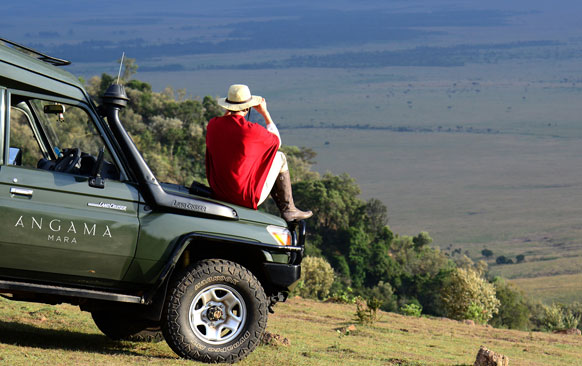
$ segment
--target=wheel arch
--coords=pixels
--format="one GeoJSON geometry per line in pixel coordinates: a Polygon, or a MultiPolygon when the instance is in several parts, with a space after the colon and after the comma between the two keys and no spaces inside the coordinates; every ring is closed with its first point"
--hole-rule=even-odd
{"type": "MultiPolygon", "coordinates": [[[[224,259],[238,264],[249,270],[260,282],[268,297],[277,291],[271,286],[263,267],[263,263],[269,262],[264,250],[278,250],[287,251],[295,248],[283,248],[273,245],[227,237],[197,233],[190,233],[179,238],[176,242],[172,255],[168,260],[156,284],[150,292],[145,295],[146,303],[151,305],[148,318],[157,320],[161,318],[169,284],[176,275],[193,263],[206,259],[224,259]]],[[[298,252],[302,248],[296,248],[298,252]]]]}
{"type": "Polygon", "coordinates": [[[183,246],[183,250],[174,267],[172,275],[186,268],[192,264],[205,259],[221,259],[230,261],[241,265],[253,273],[260,281],[264,288],[268,287],[267,281],[263,272],[262,263],[266,262],[267,258],[264,253],[264,248],[258,245],[251,245],[247,243],[236,241],[231,241],[226,238],[220,238],[194,237],[183,246]]]}

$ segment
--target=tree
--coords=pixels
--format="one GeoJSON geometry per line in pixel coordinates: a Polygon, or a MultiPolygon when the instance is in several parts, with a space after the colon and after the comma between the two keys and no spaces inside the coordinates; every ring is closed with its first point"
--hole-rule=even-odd
{"type": "Polygon", "coordinates": [[[379,233],[388,223],[388,218],[387,207],[379,200],[374,198],[370,198],[366,203],[365,207],[366,221],[366,225],[372,233],[379,233]]]}
{"type": "Polygon", "coordinates": [[[371,256],[370,239],[369,234],[360,228],[349,228],[349,243],[348,262],[350,266],[350,271],[353,284],[356,287],[361,287],[364,285],[369,267],[368,266],[368,262],[371,256]]]}
{"type": "MultiPolygon", "coordinates": [[[[126,82],[130,80],[133,75],[137,73],[138,66],[136,63],[136,59],[132,58],[127,58],[126,56],[123,60],[123,69],[120,77],[122,82],[126,82]]],[[[121,63],[121,59],[117,61],[121,63]]]]}
{"type": "Polygon", "coordinates": [[[488,249],[483,249],[481,252],[481,253],[484,257],[488,259],[492,256],[493,256],[493,251],[492,251],[488,249]]]}
{"type": "Polygon", "coordinates": [[[527,301],[522,292],[518,291],[515,287],[507,283],[504,279],[497,277],[493,283],[495,287],[496,295],[500,302],[499,311],[491,320],[491,325],[497,327],[501,327],[513,329],[527,329],[529,324],[530,312],[527,301]]]}
{"type": "Polygon", "coordinates": [[[433,241],[433,240],[429,235],[427,232],[420,232],[417,236],[412,238],[413,243],[416,251],[422,250],[424,248],[429,246],[433,241]]]}
{"type": "Polygon", "coordinates": [[[498,311],[500,303],[496,296],[495,287],[480,276],[476,271],[457,268],[452,274],[443,289],[441,295],[447,317],[454,319],[461,320],[471,318],[474,320],[485,323],[495,315],[498,311]]]}
{"type": "Polygon", "coordinates": [[[517,255],[516,258],[517,263],[521,263],[525,261],[525,255],[521,254],[519,255],[517,255]]]}
{"type": "Polygon", "coordinates": [[[513,261],[510,259],[504,256],[498,256],[496,259],[496,263],[500,265],[503,264],[513,264],[513,261]]]}
{"type": "Polygon", "coordinates": [[[422,306],[426,313],[439,316],[443,315],[440,293],[443,286],[447,281],[454,268],[454,263],[442,252],[437,248],[431,248],[428,244],[433,241],[427,233],[421,233],[414,237],[404,236],[395,236],[390,247],[390,258],[394,260],[397,266],[387,277],[399,297],[400,303],[417,302],[422,306]]]}

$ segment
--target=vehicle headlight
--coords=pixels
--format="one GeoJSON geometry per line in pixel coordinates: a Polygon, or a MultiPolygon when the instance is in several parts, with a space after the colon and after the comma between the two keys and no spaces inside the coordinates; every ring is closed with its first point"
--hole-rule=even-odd
{"type": "Polygon", "coordinates": [[[271,235],[277,242],[279,245],[286,246],[290,246],[292,243],[292,236],[290,231],[286,228],[271,225],[267,227],[267,230],[271,235]]]}

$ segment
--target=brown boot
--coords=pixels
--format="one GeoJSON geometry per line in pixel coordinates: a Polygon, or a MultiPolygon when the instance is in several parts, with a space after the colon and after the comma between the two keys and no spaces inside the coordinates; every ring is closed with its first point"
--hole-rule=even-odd
{"type": "Polygon", "coordinates": [[[281,213],[281,217],[288,222],[303,220],[312,216],[312,211],[302,211],[296,208],[293,201],[291,184],[289,171],[286,171],[279,174],[272,190],[271,194],[275,202],[281,213]]]}

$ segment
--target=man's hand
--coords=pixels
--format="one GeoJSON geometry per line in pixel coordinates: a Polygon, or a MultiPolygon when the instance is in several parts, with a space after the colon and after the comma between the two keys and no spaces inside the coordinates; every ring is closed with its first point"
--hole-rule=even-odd
{"type": "Polygon", "coordinates": [[[262,100],[260,104],[256,106],[253,107],[254,109],[262,115],[268,113],[267,106],[267,104],[265,98],[262,98],[262,100]]]}
{"type": "Polygon", "coordinates": [[[256,111],[262,115],[267,125],[273,123],[273,121],[267,109],[267,104],[265,98],[262,98],[262,100],[260,104],[256,106],[253,107],[256,111]]]}

